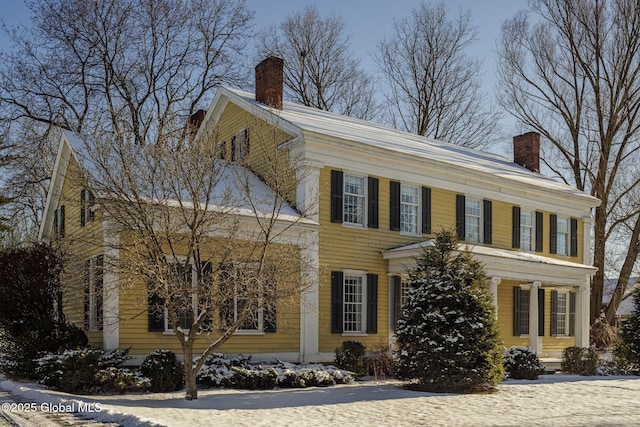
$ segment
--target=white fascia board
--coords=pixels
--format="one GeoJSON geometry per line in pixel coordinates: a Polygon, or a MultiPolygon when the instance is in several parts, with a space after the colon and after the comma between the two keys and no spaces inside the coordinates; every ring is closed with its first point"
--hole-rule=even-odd
{"type": "Polygon", "coordinates": [[[486,198],[513,204],[536,205],[538,209],[569,215],[588,216],[591,208],[598,206],[601,201],[585,193],[572,193],[533,184],[529,184],[462,167],[383,149],[342,140],[322,134],[305,131],[305,156],[315,159],[319,163],[366,174],[383,170],[385,177],[407,182],[421,182],[430,186],[482,198],[486,198]]]}
{"type": "Polygon", "coordinates": [[[60,198],[66,175],[71,155],[73,151],[62,131],[54,166],[52,172],[52,176],[50,181],[46,200],[38,235],[38,240],[43,241],[48,241],[53,225],[54,212],[60,198]]]}

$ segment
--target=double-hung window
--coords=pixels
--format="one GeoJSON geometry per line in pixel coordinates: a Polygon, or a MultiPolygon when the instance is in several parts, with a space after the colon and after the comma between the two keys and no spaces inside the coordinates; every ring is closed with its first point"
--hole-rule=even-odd
{"type": "Polygon", "coordinates": [[[92,209],[95,200],[93,195],[91,191],[87,189],[82,189],[80,195],[80,202],[81,206],[80,215],[80,222],[81,226],[85,226],[88,223],[94,220],[94,213],[92,209]]]}
{"type": "Polygon", "coordinates": [[[54,235],[56,239],[64,238],[65,232],[65,207],[63,204],[54,211],[54,235]]]}
{"type": "Polygon", "coordinates": [[[403,307],[407,304],[411,287],[409,276],[391,276],[391,283],[393,295],[392,306],[391,308],[392,312],[393,327],[395,331],[402,314],[403,307]]]}
{"type": "Polygon", "coordinates": [[[481,237],[481,200],[466,198],[465,209],[465,240],[472,243],[477,243],[481,242],[480,235],[481,237]]]}
{"type": "Polygon", "coordinates": [[[569,252],[568,253],[569,243],[569,219],[565,217],[557,217],[557,232],[556,236],[557,246],[557,254],[566,256],[569,252]]]}
{"type": "Polygon", "coordinates": [[[401,189],[400,212],[400,231],[405,233],[414,234],[419,234],[419,218],[418,214],[419,210],[419,188],[402,184],[401,189]]]}
{"type": "Polygon", "coordinates": [[[363,275],[344,274],[344,288],[343,292],[344,298],[343,310],[344,328],[344,333],[355,332],[361,333],[364,332],[363,325],[363,321],[366,309],[364,304],[365,288],[364,284],[365,280],[363,275]]]}
{"type": "Polygon", "coordinates": [[[567,290],[555,290],[551,292],[551,335],[563,337],[575,335],[575,292],[567,290]]]}
{"type": "Polygon", "coordinates": [[[332,333],[357,334],[377,333],[378,275],[356,270],[332,271],[332,286],[331,290],[332,300],[332,333]]]}
{"type": "MultiPolygon", "coordinates": [[[[187,331],[192,327],[193,321],[193,313],[198,312],[197,303],[197,295],[194,281],[196,277],[193,270],[193,265],[190,264],[186,266],[180,262],[170,264],[171,278],[166,285],[174,288],[169,291],[168,294],[174,303],[178,325],[182,330],[187,331]]],[[[167,308],[165,308],[165,331],[173,331],[175,327],[172,322],[167,308]]]]}
{"type": "Polygon", "coordinates": [[[343,207],[343,223],[361,226],[365,226],[366,186],[366,177],[344,174],[343,207]]]}
{"type": "MultiPolygon", "coordinates": [[[[517,336],[530,335],[530,321],[531,313],[530,309],[531,303],[531,287],[515,286],[513,289],[513,335],[517,336]]],[[[545,288],[537,288],[538,310],[538,336],[544,336],[545,332],[545,288]]]]}
{"type": "Polygon", "coordinates": [[[231,161],[236,162],[240,162],[244,160],[249,154],[249,130],[245,128],[237,132],[231,139],[231,161]]]}
{"type": "Polygon", "coordinates": [[[520,213],[520,249],[527,251],[532,251],[533,247],[533,239],[534,235],[533,224],[533,213],[530,211],[526,211],[522,210],[520,213]]]}

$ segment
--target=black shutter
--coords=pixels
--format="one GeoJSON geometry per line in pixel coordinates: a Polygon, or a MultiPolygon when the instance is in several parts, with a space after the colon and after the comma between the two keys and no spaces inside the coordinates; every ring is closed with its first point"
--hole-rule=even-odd
{"type": "Polygon", "coordinates": [[[379,179],[372,177],[368,177],[368,222],[367,226],[371,228],[379,228],[379,179]]]}
{"type": "Polygon", "coordinates": [[[574,292],[570,292],[569,295],[569,336],[575,336],[575,319],[576,299],[576,293],[574,292]]]}
{"type": "Polygon", "coordinates": [[[343,333],[343,282],[344,284],[343,276],[343,272],[335,271],[332,274],[332,285],[331,289],[332,301],[331,317],[332,333],[343,333]]]}
{"type": "Polygon", "coordinates": [[[488,244],[492,244],[492,202],[489,200],[483,200],[483,220],[484,224],[483,231],[483,243],[488,244]]]}
{"type": "Polygon", "coordinates": [[[95,214],[93,210],[91,209],[93,206],[95,202],[95,197],[91,191],[87,190],[86,189],[87,196],[88,198],[87,207],[88,211],[89,209],[88,216],[89,221],[93,221],[95,218],[95,214]]]}
{"type": "Polygon", "coordinates": [[[466,204],[464,195],[456,195],[456,226],[457,238],[460,240],[466,240],[465,225],[465,208],[466,204]]]}
{"type": "Polygon", "coordinates": [[[54,235],[56,239],[60,237],[59,222],[59,209],[56,209],[54,212],[54,235]]]}
{"type": "Polygon", "coordinates": [[[432,230],[432,226],[431,203],[431,188],[426,187],[422,187],[422,233],[427,234],[431,234],[432,230]]]}
{"type": "Polygon", "coordinates": [[[535,212],[535,252],[543,252],[543,212],[535,212]]]}
{"type": "Polygon", "coordinates": [[[85,262],[84,269],[84,296],[83,300],[84,304],[84,329],[89,331],[90,325],[90,290],[91,282],[90,284],[91,270],[91,260],[89,259],[85,262]]]}
{"type": "Polygon", "coordinates": [[[390,229],[396,231],[400,231],[400,196],[401,186],[400,182],[390,181],[390,229]]]}
{"type": "Polygon", "coordinates": [[[148,331],[164,331],[164,299],[162,298],[153,291],[156,285],[150,280],[148,290],[148,331]]]}
{"type": "Polygon", "coordinates": [[[557,252],[557,215],[551,213],[550,218],[550,253],[552,254],[556,254],[557,252]]]}
{"type": "Polygon", "coordinates": [[[374,274],[367,274],[367,314],[366,333],[377,333],[378,309],[378,275],[374,274]]]}
{"type": "Polygon", "coordinates": [[[545,334],[545,291],[543,288],[539,288],[538,291],[538,336],[544,336],[545,334]]]}
{"type": "Polygon", "coordinates": [[[557,336],[557,307],[558,302],[557,295],[557,291],[553,290],[551,292],[551,310],[550,327],[551,331],[550,332],[551,336],[557,336]]]}
{"type": "Polygon", "coordinates": [[[570,221],[570,256],[575,257],[578,255],[578,226],[576,218],[571,218],[570,221]]]}
{"type": "Polygon", "coordinates": [[[397,326],[398,322],[401,317],[402,313],[401,280],[401,276],[392,276],[392,294],[393,300],[392,302],[393,314],[392,318],[393,322],[393,329],[395,333],[397,330],[397,326]]]}
{"type": "Polygon", "coordinates": [[[331,170],[331,222],[343,223],[343,193],[344,189],[343,184],[343,171],[331,170]]]}
{"type": "Polygon", "coordinates": [[[86,196],[85,191],[83,188],[80,193],[80,203],[81,207],[80,212],[80,223],[81,227],[85,226],[86,222],[85,221],[86,210],[85,206],[86,202],[86,196]]]}
{"type": "Polygon", "coordinates": [[[513,287],[513,308],[514,312],[513,317],[513,335],[518,336],[522,335],[521,326],[522,323],[521,320],[523,314],[521,310],[521,293],[522,289],[519,286],[513,287]]]}
{"type": "Polygon", "coordinates": [[[103,277],[104,259],[102,255],[96,256],[94,283],[95,298],[96,310],[96,326],[98,330],[103,330],[103,277]]]}
{"type": "Polygon", "coordinates": [[[513,206],[512,211],[512,248],[520,248],[520,236],[521,238],[520,232],[521,208],[517,206],[513,206]]]}

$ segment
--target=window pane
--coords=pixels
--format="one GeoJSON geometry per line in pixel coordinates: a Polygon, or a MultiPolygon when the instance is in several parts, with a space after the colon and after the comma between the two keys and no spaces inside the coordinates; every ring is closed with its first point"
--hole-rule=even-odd
{"type": "Polygon", "coordinates": [[[568,255],[569,233],[568,218],[558,218],[557,221],[557,251],[556,251],[558,255],[568,255]]]}
{"type": "Polygon", "coordinates": [[[520,321],[520,330],[522,335],[527,335],[529,334],[530,300],[530,291],[522,289],[520,293],[520,310],[521,314],[520,321]]]}
{"type": "Polygon", "coordinates": [[[343,306],[344,332],[360,332],[364,329],[362,328],[363,294],[363,283],[362,276],[348,276],[344,275],[344,304],[343,306]]]}
{"type": "Polygon", "coordinates": [[[532,249],[533,223],[533,216],[532,212],[521,212],[520,223],[520,247],[522,250],[531,251],[532,249]]]}
{"type": "Polygon", "coordinates": [[[566,335],[567,333],[566,327],[567,315],[567,294],[558,292],[557,297],[557,331],[556,331],[558,335],[566,335]]]}

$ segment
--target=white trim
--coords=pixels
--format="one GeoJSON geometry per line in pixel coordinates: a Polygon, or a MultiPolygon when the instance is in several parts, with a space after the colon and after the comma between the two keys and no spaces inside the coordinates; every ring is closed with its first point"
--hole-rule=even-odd
{"type": "Polygon", "coordinates": [[[342,226],[362,229],[368,229],[368,175],[364,174],[356,173],[347,170],[343,170],[342,205],[341,211],[342,219],[342,226]],[[363,200],[362,215],[362,224],[358,223],[350,222],[345,221],[345,191],[346,177],[349,176],[363,180],[363,196],[356,195],[359,199],[361,196],[363,200]]]}
{"type": "Polygon", "coordinates": [[[575,346],[585,348],[590,346],[590,335],[589,326],[590,322],[589,318],[590,312],[590,276],[586,276],[583,285],[578,287],[576,294],[575,321],[575,346]]]}
{"type": "Polygon", "coordinates": [[[305,234],[308,239],[307,244],[301,246],[301,253],[302,275],[308,277],[310,281],[309,287],[300,294],[300,350],[299,361],[304,362],[317,361],[319,352],[319,246],[316,232],[305,234]]]}
{"type": "Polygon", "coordinates": [[[540,353],[542,349],[541,341],[539,336],[539,321],[538,310],[539,306],[538,295],[538,289],[540,289],[542,285],[540,281],[534,281],[531,285],[530,289],[529,300],[530,305],[529,310],[529,345],[536,354],[540,353]]]}

